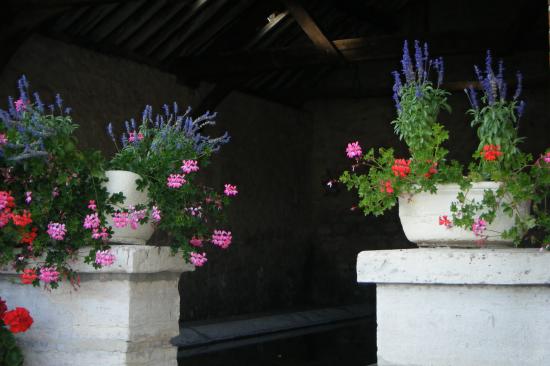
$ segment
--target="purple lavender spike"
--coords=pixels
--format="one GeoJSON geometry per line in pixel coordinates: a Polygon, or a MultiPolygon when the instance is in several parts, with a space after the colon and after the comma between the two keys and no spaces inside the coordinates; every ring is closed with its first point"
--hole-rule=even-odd
{"type": "Polygon", "coordinates": [[[414,40],[415,56],[415,63],[417,75],[418,79],[422,80],[422,77],[424,70],[423,68],[424,64],[422,49],[418,40],[414,40]]]}
{"type": "Polygon", "coordinates": [[[402,71],[407,83],[412,83],[414,80],[414,75],[412,67],[411,59],[409,51],[408,44],[407,40],[404,41],[403,51],[403,55],[401,63],[402,63],[402,71]]]}
{"type": "Polygon", "coordinates": [[[516,75],[517,79],[517,85],[516,90],[513,97],[513,100],[517,100],[521,94],[522,90],[522,85],[523,77],[521,72],[519,70],[516,75]]]}

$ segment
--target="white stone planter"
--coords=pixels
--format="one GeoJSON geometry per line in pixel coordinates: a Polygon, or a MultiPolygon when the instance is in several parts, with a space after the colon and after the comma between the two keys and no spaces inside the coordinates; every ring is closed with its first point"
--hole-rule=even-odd
{"type": "MultiPolygon", "coordinates": [[[[143,191],[138,191],[136,181],[141,178],[138,174],[129,171],[115,170],[109,170],[104,172],[109,180],[106,184],[106,188],[109,193],[117,193],[122,192],[125,197],[125,201],[119,208],[126,208],[140,204],[148,205],[148,193],[146,189],[143,191]]],[[[145,224],[140,224],[136,230],[129,227],[121,228],[116,228],[112,219],[109,216],[106,223],[113,228],[114,233],[110,241],[114,243],[132,244],[145,245],[147,241],[152,235],[154,231],[154,227],[151,221],[145,224]]]]}
{"type": "MultiPolygon", "coordinates": [[[[135,245],[118,245],[111,248],[117,259],[112,266],[96,270],[92,266],[77,262],[73,266],[81,275],[81,286],[76,289],[64,281],[58,289],[49,291],[21,284],[18,275],[6,269],[0,272],[0,294],[10,305],[27,307],[35,322],[28,331],[15,336],[23,351],[26,366],[176,366],[177,349],[170,344],[170,339],[179,334],[179,315],[180,303],[178,284],[180,273],[194,270],[193,266],[185,263],[181,257],[170,255],[170,248],[135,245]]],[[[82,249],[81,258],[89,251],[82,249]]]]}
{"type": "Polygon", "coordinates": [[[547,308],[550,303],[550,252],[540,252],[536,249],[481,249],[477,250],[442,248],[370,251],[358,254],[357,277],[359,283],[376,283],[378,366],[475,366],[535,366],[550,365],[550,313],[547,308]]]}
{"type": "MultiPolygon", "coordinates": [[[[443,225],[439,225],[439,217],[445,215],[451,216],[450,209],[452,202],[456,202],[460,187],[456,184],[437,185],[437,193],[422,192],[412,195],[404,195],[399,197],[399,215],[404,232],[408,240],[416,244],[420,247],[434,247],[438,246],[459,247],[479,247],[476,243],[478,239],[472,231],[456,227],[448,228],[443,225]]],[[[513,245],[512,240],[501,238],[500,233],[511,228],[514,224],[514,219],[500,210],[495,220],[487,227],[486,233],[490,236],[484,242],[484,247],[508,247],[513,245]]],[[[500,183],[492,182],[475,182],[467,194],[467,199],[481,202],[485,190],[497,190],[500,183]]],[[[529,213],[529,202],[525,202],[520,208],[520,214],[525,215],[529,213]]]]}

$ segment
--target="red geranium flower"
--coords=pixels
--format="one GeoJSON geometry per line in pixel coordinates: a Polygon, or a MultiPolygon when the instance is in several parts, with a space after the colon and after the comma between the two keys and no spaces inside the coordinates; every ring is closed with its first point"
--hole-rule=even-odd
{"type": "Polygon", "coordinates": [[[388,181],[381,182],[381,184],[380,191],[388,194],[392,194],[394,191],[390,180],[386,180],[388,181]]]}
{"type": "MultiPolygon", "coordinates": [[[[436,162],[432,164],[427,173],[426,173],[423,175],[427,178],[431,178],[430,177],[438,172],[437,167],[437,162],[436,162]]],[[[432,161],[428,161],[428,163],[430,162],[432,161]]]]}
{"type": "Polygon", "coordinates": [[[34,280],[38,277],[35,270],[33,269],[25,269],[21,275],[20,276],[22,285],[23,284],[32,284],[34,280]]]}
{"type": "Polygon", "coordinates": [[[11,192],[4,191],[0,191],[0,210],[2,210],[6,208],[14,208],[15,206],[15,202],[13,196],[11,196],[11,192]]]}
{"type": "Polygon", "coordinates": [[[500,156],[504,154],[500,151],[500,145],[499,145],[488,144],[483,147],[483,151],[481,151],[481,155],[484,160],[489,161],[495,161],[500,156]]]}
{"type": "Polygon", "coordinates": [[[9,208],[7,208],[2,211],[0,211],[0,228],[1,228],[8,224],[12,216],[11,209],[9,208]]]}
{"type": "Polygon", "coordinates": [[[31,245],[37,236],[37,228],[35,227],[34,226],[30,232],[26,232],[22,234],[22,237],[20,241],[22,243],[31,245]]]}
{"type": "Polygon", "coordinates": [[[12,333],[24,332],[29,329],[33,322],[33,319],[30,315],[27,309],[20,307],[16,307],[14,310],[8,311],[3,314],[2,319],[6,325],[12,333]]]}
{"type": "Polygon", "coordinates": [[[32,223],[31,213],[29,211],[25,210],[24,210],[22,215],[18,215],[14,214],[12,216],[12,220],[15,226],[25,226],[31,223],[32,223]]]}
{"type": "Polygon", "coordinates": [[[407,176],[410,172],[410,158],[409,160],[401,159],[395,159],[394,164],[391,168],[395,176],[402,177],[402,178],[407,176]]]}
{"type": "Polygon", "coordinates": [[[447,227],[448,228],[452,227],[452,223],[451,220],[449,220],[447,216],[439,216],[439,225],[443,225],[447,227]]]}

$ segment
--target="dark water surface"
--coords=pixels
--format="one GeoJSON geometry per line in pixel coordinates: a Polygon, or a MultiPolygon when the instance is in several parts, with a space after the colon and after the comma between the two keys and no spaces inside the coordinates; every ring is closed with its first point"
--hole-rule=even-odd
{"type": "Polygon", "coordinates": [[[336,365],[355,366],[367,366],[376,362],[376,323],[374,318],[367,318],[348,323],[339,328],[330,330],[322,330],[315,333],[274,340],[240,347],[187,357],[179,357],[178,366],[230,366],[234,365],[247,366],[328,366],[336,365]]]}

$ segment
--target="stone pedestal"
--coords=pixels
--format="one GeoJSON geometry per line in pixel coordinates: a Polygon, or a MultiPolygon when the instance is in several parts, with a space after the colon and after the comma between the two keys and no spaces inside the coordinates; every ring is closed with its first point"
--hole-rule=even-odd
{"type": "Polygon", "coordinates": [[[436,248],[422,249],[372,251],[359,253],[357,265],[358,282],[364,283],[373,282],[377,284],[377,323],[378,366],[457,366],[479,365],[490,366],[531,366],[550,365],[550,252],[540,252],[536,249],[456,249],[436,248]]]}
{"type": "Polygon", "coordinates": [[[180,301],[178,290],[179,275],[184,271],[193,270],[193,266],[184,263],[183,258],[171,256],[169,248],[137,245],[113,245],[112,250],[117,259],[112,266],[96,270],[91,266],[76,262],[72,267],[80,273],[81,285],[76,290],[68,283],[64,282],[58,289],[50,291],[21,284],[17,275],[4,270],[0,275],[0,293],[10,307],[20,306],[28,308],[35,323],[26,333],[17,334],[17,340],[24,353],[26,366],[114,366],[118,365],[133,366],[175,366],[177,349],[170,344],[170,339],[180,333],[178,324],[180,301]]]}

